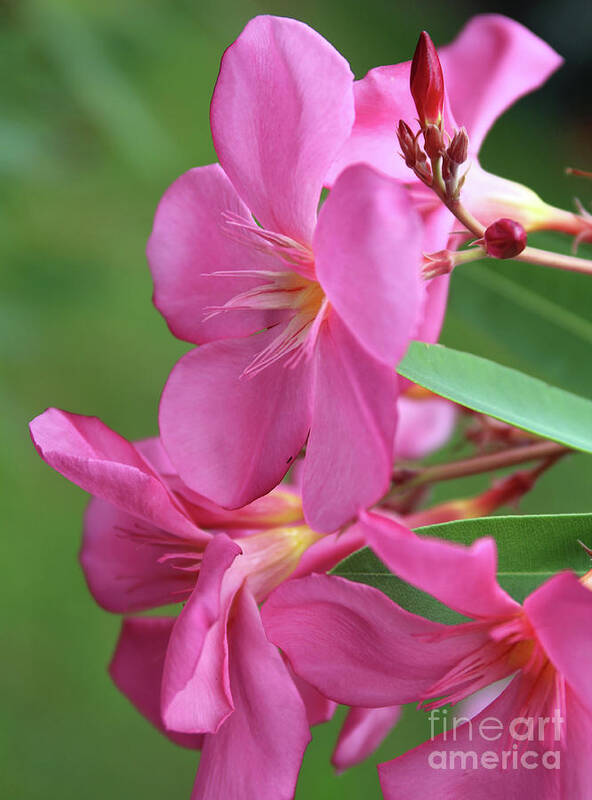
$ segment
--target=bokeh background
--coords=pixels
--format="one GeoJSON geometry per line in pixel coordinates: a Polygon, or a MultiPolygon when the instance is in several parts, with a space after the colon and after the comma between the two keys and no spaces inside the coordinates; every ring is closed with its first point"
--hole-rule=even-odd
{"type": "MultiPolygon", "coordinates": [[[[0,139],[0,271],[1,446],[0,457],[3,537],[0,584],[2,588],[0,794],[3,798],[189,798],[196,765],[195,754],[174,747],[143,720],[112,687],[106,671],[120,621],[97,608],[88,594],[76,560],[85,496],[42,463],[29,442],[26,422],[49,405],[98,416],[130,439],[155,434],[158,397],[167,373],[185,346],[173,339],[153,307],[144,246],[161,192],[182,170],[215,160],[208,125],[208,108],[221,54],[251,16],[266,12],[298,17],[316,27],[349,59],[358,78],[372,66],[410,59],[419,30],[428,28],[437,44],[450,40],[472,13],[494,10],[515,15],[555,46],[568,62],[542,91],[523,100],[500,120],[488,139],[481,159],[487,168],[531,185],[549,201],[570,208],[574,194],[590,201],[592,184],[563,174],[564,165],[592,168],[590,125],[590,5],[576,0],[497,5],[420,0],[406,4],[377,0],[287,0],[268,4],[242,0],[4,0],[0,5],[0,57],[2,64],[0,139]]],[[[588,279],[523,265],[497,264],[468,266],[454,275],[443,342],[493,358],[591,397],[592,290],[588,279]]],[[[335,779],[328,761],[338,725],[320,727],[306,757],[297,799],[380,797],[374,766],[369,763],[335,779]]],[[[590,468],[585,456],[564,461],[545,477],[522,507],[530,512],[590,511],[590,468]]],[[[385,761],[418,741],[424,724],[411,712],[379,752],[385,761]]],[[[480,479],[444,487],[447,495],[461,496],[484,486],[480,479]]],[[[544,240],[567,251],[569,244],[557,237],[544,240]]]]}

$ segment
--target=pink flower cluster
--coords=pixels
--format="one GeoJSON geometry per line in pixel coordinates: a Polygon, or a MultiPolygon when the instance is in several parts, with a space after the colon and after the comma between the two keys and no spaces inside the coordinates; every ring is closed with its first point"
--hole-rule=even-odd
{"type": "MultiPolygon", "coordinates": [[[[126,615],[110,671],[115,684],[148,719],[175,742],[202,751],[193,800],[290,800],[313,725],[328,720],[339,702],[351,706],[332,760],[342,770],[368,757],[399,717],[401,703],[415,701],[437,706],[461,699],[505,677],[512,681],[482,715],[548,717],[558,708],[563,720],[557,747],[570,758],[562,771],[438,771],[427,769],[422,746],[379,769],[386,800],[435,796],[450,798],[592,798],[582,765],[592,756],[592,696],[588,679],[590,591],[569,574],[559,574],[531,595],[522,608],[497,585],[495,543],[485,538],[469,548],[417,537],[405,527],[405,512],[381,504],[391,485],[394,459],[421,457],[445,443],[454,428],[458,410],[436,396],[419,397],[395,371],[411,339],[436,342],[445,312],[449,276],[421,280],[424,253],[447,249],[455,218],[410,171],[396,150],[395,124],[415,118],[409,62],[374,69],[356,82],[345,59],[315,31],[295,20],[264,16],[253,19],[224,54],[211,105],[212,135],[219,163],[192,169],[174,182],[160,202],[147,248],[156,304],[174,335],[197,346],[175,365],[163,391],[159,416],[160,438],[130,443],[96,419],[50,409],[30,423],[34,444],[47,463],[93,496],[85,516],[81,563],[91,592],[101,607],[126,615]],[[439,625],[404,611],[375,589],[324,574],[351,553],[368,544],[397,575],[474,621],[439,625]],[[177,618],[134,615],[175,601],[185,604],[177,618]]],[[[519,97],[540,85],[561,63],[546,44],[512,20],[488,14],[472,20],[453,43],[439,50],[442,71],[425,74],[414,64],[412,89],[425,103],[427,124],[467,129],[471,164],[462,200],[488,226],[511,207],[511,218],[528,230],[538,223],[520,187],[484,172],[476,159],[481,142],[497,116],[519,97]]]]}

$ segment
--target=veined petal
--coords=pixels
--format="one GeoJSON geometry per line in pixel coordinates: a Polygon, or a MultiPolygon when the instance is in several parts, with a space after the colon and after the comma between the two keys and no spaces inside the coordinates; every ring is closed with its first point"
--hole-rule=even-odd
{"type": "Polygon", "coordinates": [[[190,549],[190,545],[168,533],[122,511],[100,498],[93,498],[88,506],[84,520],[84,533],[80,559],[90,592],[98,603],[105,609],[114,613],[129,613],[185,600],[195,583],[195,574],[172,569],[169,563],[162,563],[158,560],[180,547],[185,550],[190,549]]]}
{"type": "Polygon", "coordinates": [[[165,318],[172,333],[179,338],[198,344],[214,340],[246,335],[266,327],[278,318],[273,312],[251,310],[210,315],[209,309],[222,307],[233,298],[263,282],[249,274],[241,276],[241,271],[278,269],[278,260],[235,236],[226,215],[233,215],[250,225],[254,224],[250,214],[218,163],[190,170],[177,179],[165,193],[159,204],[147,248],[147,255],[154,282],[154,303],[165,318]],[[229,270],[236,272],[233,276],[219,276],[214,273],[229,270]]]}
{"type": "Polygon", "coordinates": [[[311,431],[307,446],[303,484],[304,511],[307,522],[315,531],[333,532],[363,509],[376,502],[387,491],[392,467],[392,453],[396,416],[397,377],[394,371],[368,354],[336,315],[330,312],[328,319],[324,322],[316,345],[314,397],[311,431]]]}
{"type": "Polygon", "coordinates": [[[339,773],[360,763],[370,756],[380,745],[399,719],[401,712],[401,707],[397,705],[381,708],[366,708],[354,707],[350,709],[343,725],[331,761],[339,773]]]}
{"type": "Polygon", "coordinates": [[[222,533],[214,536],[206,551],[196,587],[175,623],[169,642],[163,675],[161,705],[164,724],[169,729],[185,733],[214,733],[234,710],[234,699],[231,693],[228,662],[227,626],[231,605],[242,581],[240,573],[229,569],[234,560],[241,552],[240,547],[222,533]]]}
{"type": "Polygon", "coordinates": [[[590,680],[590,665],[592,661],[592,592],[580,582],[573,573],[563,572],[553,577],[532,593],[524,602],[524,609],[535,630],[538,639],[555,667],[564,677],[566,681],[580,701],[592,712],[592,684],[590,680]]]}
{"type": "Polygon", "coordinates": [[[230,670],[230,682],[234,704],[234,711],[215,735],[205,737],[201,761],[191,800],[261,800],[265,798],[292,800],[302,758],[310,737],[304,705],[279,652],[266,638],[255,601],[244,587],[237,596],[234,607],[235,615],[229,627],[228,638],[230,670]]]}
{"type": "Polygon", "coordinates": [[[262,609],[262,617],[268,638],[281,648],[288,658],[294,671],[330,699],[348,705],[368,707],[382,707],[421,699],[431,687],[465,656],[482,646],[487,640],[486,634],[459,626],[448,626],[435,623],[405,611],[375,588],[336,577],[314,575],[309,577],[286,582],[272,593],[262,609]]]}
{"type": "Polygon", "coordinates": [[[310,425],[309,396],[310,389],[309,362],[304,358],[295,366],[286,366],[284,357],[254,375],[240,376],[258,354],[275,339],[278,330],[273,329],[247,338],[208,344],[188,353],[175,366],[165,387],[160,406],[160,425],[163,442],[183,481],[196,492],[227,508],[239,508],[264,495],[279,483],[303,445],[310,425]]]}
{"type": "Polygon", "coordinates": [[[399,577],[431,595],[459,613],[477,620],[515,615],[522,608],[497,583],[497,553],[495,540],[487,538],[478,539],[469,547],[425,536],[417,536],[400,523],[381,515],[363,513],[360,523],[364,528],[367,543],[385,564],[399,577]]]}
{"type": "Polygon", "coordinates": [[[534,741],[514,742],[509,732],[510,722],[519,715],[520,680],[518,676],[497,699],[470,722],[458,726],[454,738],[449,731],[445,740],[442,734],[397,758],[378,767],[381,785],[385,800],[407,800],[418,797],[432,797],[444,800],[518,800],[522,798],[536,798],[542,800],[559,800],[559,770],[546,769],[541,759],[547,748],[544,742],[534,741]],[[503,751],[508,751],[505,769],[503,765],[503,751]],[[497,725],[497,720],[504,727],[501,737],[497,725]],[[486,720],[483,728],[485,735],[480,734],[480,724],[486,720]],[[526,767],[519,760],[526,755],[526,767]],[[513,756],[517,761],[517,767],[513,767],[513,756]]]}
{"type": "Polygon", "coordinates": [[[397,183],[367,166],[360,164],[346,169],[336,182],[321,210],[313,244],[318,279],[330,303],[358,341],[376,358],[394,367],[404,353],[417,323],[423,289],[420,278],[422,231],[419,216],[412,206],[408,193],[397,183]]]}
{"type": "Polygon", "coordinates": [[[31,436],[39,455],[57,471],[89,493],[105,500],[125,512],[191,541],[207,542],[210,536],[197,528],[183,512],[161,478],[133,445],[104,424],[97,417],[88,417],[50,408],[30,423],[31,436]]]}
{"type": "Polygon", "coordinates": [[[201,749],[204,736],[181,734],[168,731],[163,724],[160,709],[160,692],[164,662],[171,631],[176,619],[167,617],[133,617],[124,620],[116,649],[109,668],[109,672],[115,685],[150,722],[176,744],[193,749],[201,749]]]}
{"type": "Polygon", "coordinates": [[[471,19],[452,43],[438,50],[444,74],[445,85],[456,120],[468,130],[472,153],[477,153],[489,129],[498,117],[519,98],[541,86],[564,60],[545,42],[519,23],[500,14],[483,14],[471,19]]]}
{"type": "Polygon", "coordinates": [[[303,23],[290,19],[260,15],[249,22],[239,37],[225,52],[211,105],[211,121],[214,144],[221,164],[240,195],[263,227],[291,237],[303,244],[310,243],[316,219],[316,213],[325,174],[350,132],[354,117],[353,76],[345,59],[320,35],[303,23]]]}

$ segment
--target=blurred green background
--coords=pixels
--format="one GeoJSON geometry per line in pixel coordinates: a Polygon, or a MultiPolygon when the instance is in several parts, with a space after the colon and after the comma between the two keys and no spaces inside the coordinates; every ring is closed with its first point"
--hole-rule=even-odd
{"type": "MultiPolygon", "coordinates": [[[[1,687],[0,795],[4,798],[188,798],[195,773],[196,755],[174,747],[144,722],[112,686],[106,671],[120,621],[95,607],[76,561],[85,496],[40,462],[29,441],[26,423],[49,404],[98,417],[131,439],[155,433],[158,396],[167,374],[185,346],[172,338],[150,301],[151,285],[143,253],[154,209],[165,187],[186,168],[215,160],[208,125],[208,108],[221,54],[249,18],[262,11],[297,17],[313,25],[345,54],[359,78],[371,67],[410,58],[419,30],[427,27],[438,44],[450,40],[473,12],[492,9],[468,2],[399,4],[378,0],[299,0],[261,4],[247,0],[75,0],[5,0],[0,7],[0,56],[3,68],[0,138],[2,277],[0,293],[1,422],[0,487],[4,523],[1,687]]],[[[591,287],[588,278],[511,264],[470,266],[455,273],[443,341],[496,359],[591,397],[591,287]]],[[[485,167],[529,184],[555,204],[570,206],[574,194],[591,199],[592,184],[562,175],[566,163],[591,169],[589,26],[582,17],[589,5],[567,2],[520,4],[521,18],[569,58],[567,66],[537,95],[524,99],[497,124],[483,151],[485,167]]],[[[380,797],[374,766],[369,763],[335,779],[328,761],[338,727],[333,723],[320,728],[306,758],[297,798],[380,797]]],[[[590,465],[579,455],[548,473],[522,507],[529,512],[589,511],[590,465]]],[[[411,713],[378,753],[383,761],[418,741],[424,723],[411,713]]],[[[476,480],[439,489],[439,496],[467,494],[485,484],[476,480]]]]}

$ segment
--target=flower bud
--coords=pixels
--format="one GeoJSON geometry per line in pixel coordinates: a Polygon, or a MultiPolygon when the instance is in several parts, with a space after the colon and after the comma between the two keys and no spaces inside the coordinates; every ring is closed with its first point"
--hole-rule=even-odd
{"type": "Polygon", "coordinates": [[[424,254],[425,260],[421,272],[424,280],[429,280],[441,275],[448,274],[452,271],[455,265],[455,253],[445,249],[431,254],[424,254]]]}
{"type": "Polygon", "coordinates": [[[447,150],[448,159],[455,164],[459,165],[467,161],[469,141],[468,134],[463,126],[461,129],[456,132],[447,150]]]}
{"type": "Polygon", "coordinates": [[[425,128],[424,135],[424,141],[425,151],[430,159],[436,159],[444,154],[445,148],[442,134],[440,128],[435,125],[430,124],[425,128]]]}
{"type": "Polygon", "coordinates": [[[397,131],[397,136],[406,165],[411,168],[414,168],[416,163],[416,140],[409,126],[402,120],[400,120],[397,131]]]}
{"type": "Polygon", "coordinates": [[[501,218],[491,224],[485,231],[483,239],[485,248],[488,255],[494,258],[503,259],[513,258],[523,251],[527,243],[527,235],[522,225],[514,220],[506,218],[501,218]]]}
{"type": "Polygon", "coordinates": [[[441,126],[444,95],[444,79],[439,59],[434,45],[428,33],[423,31],[420,36],[411,65],[410,82],[411,93],[417,110],[420,123],[423,128],[429,125],[441,126]]]}

